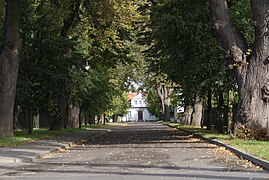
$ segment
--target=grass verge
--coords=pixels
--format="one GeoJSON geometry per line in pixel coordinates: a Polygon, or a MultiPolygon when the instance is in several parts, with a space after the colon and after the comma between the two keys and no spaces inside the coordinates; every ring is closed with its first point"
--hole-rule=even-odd
{"type": "Polygon", "coordinates": [[[39,140],[44,139],[51,138],[55,136],[63,136],[66,134],[74,133],[80,131],[85,131],[87,127],[88,128],[104,128],[110,126],[107,124],[108,125],[97,124],[93,124],[91,125],[83,126],[82,129],[76,128],[69,128],[58,131],[50,130],[44,128],[33,130],[32,134],[28,134],[28,132],[26,131],[15,131],[13,137],[6,137],[0,138],[0,147],[9,147],[18,145],[22,144],[39,140]]]}
{"type": "Polygon", "coordinates": [[[189,131],[189,132],[199,134],[211,139],[215,139],[220,141],[231,146],[241,150],[247,153],[255,156],[265,160],[269,161],[269,141],[246,140],[240,139],[239,139],[230,135],[225,134],[221,134],[215,131],[211,130],[202,129],[201,127],[196,127],[184,126],[177,123],[169,123],[165,122],[164,124],[168,124],[171,126],[183,129],[189,131]]]}

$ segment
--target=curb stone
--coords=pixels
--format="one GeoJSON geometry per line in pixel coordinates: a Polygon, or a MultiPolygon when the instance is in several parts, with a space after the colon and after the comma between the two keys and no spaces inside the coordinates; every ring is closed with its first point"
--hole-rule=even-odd
{"type": "Polygon", "coordinates": [[[199,134],[193,133],[187,130],[181,128],[175,127],[172,126],[168,124],[163,124],[173,128],[175,128],[179,130],[193,135],[193,137],[201,139],[209,142],[218,146],[220,146],[224,147],[228,150],[236,155],[237,157],[245,159],[252,162],[253,163],[263,168],[264,169],[269,170],[269,161],[264,160],[257,157],[249,154],[231,146],[223,143],[224,142],[219,141],[215,139],[207,138],[199,134]]]}

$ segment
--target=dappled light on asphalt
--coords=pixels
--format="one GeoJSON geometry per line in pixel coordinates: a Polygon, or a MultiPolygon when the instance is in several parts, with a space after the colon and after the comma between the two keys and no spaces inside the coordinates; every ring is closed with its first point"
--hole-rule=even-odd
{"type": "Polygon", "coordinates": [[[120,178],[135,179],[139,178],[146,179],[220,179],[240,179],[258,178],[260,179],[269,177],[267,172],[246,161],[241,160],[226,150],[217,146],[196,138],[194,138],[190,135],[172,128],[156,123],[131,123],[124,126],[118,126],[111,128],[110,132],[82,141],[76,146],[61,152],[53,154],[46,158],[35,163],[20,167],[14,172],[13,177],[17,177],[21,176],[31,179],[37,178],[41,176],[67,178],[73,179],[81,177],[88,177],[92,179],[116,179],[120,178]],[[25,176],[27,172],[35,173],[29,176],[25,176]]]}

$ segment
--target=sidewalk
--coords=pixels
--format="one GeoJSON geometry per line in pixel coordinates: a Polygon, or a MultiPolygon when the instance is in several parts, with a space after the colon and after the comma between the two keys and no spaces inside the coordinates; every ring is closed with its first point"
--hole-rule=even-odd
{"type": "Polygon", "coordinates": [[[79,141],[85,139],[94,138],[94,137],[103,133],[105,133],[109,130],[103,129],[87,129],[87,131],[82,131],[80,132],[67,134],[66,136],[56,136],[52,139],[46,139],[20,145],[12,147],[0,148],[0,164],[2,165],[6,165],[13,166],[34,161],[38,159],[42,158],[51,153],[56,152],[62,149],[70,147],[74,145],[79,141]]]}

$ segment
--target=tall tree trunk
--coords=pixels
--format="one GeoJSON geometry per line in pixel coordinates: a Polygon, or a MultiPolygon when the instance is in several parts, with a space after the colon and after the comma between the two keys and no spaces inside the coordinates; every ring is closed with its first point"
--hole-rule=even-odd
{"type": "Polygon", "coordinates": [[[66,114],[66,118],[64,120],[64,129],[69,128],[69,127],[72,123],[71,120],[72,122],[71,118],[73,113],[72,110],[72,104],[70,103],[67,104],[66,114]]]}
{"type": "Polygon", "coordinates": [[[84,122],[84,124],[86,127],[89,123],[91,125],[92,124],[91,121],[90,116],[85,116],[82,114],[81,107],[80,110],[81,111],[80,114],[81,117],[83,122],[84,122]]]}
{"type": "Polygon", "coordinates": [[[182,119],[182,123],[186,125],[190,125],[191,124],[191,120],[193,111],[193,106],[191,105],[187,105],[185,108],[184,114],[182,119]]]}
{"type": "Polygon", "coordinates": [[[227,130],[228,134],[233,134],[233,129],[234,131],[233,126],[233,101],[234,99],[232,91],[230,90],[228,94],[228,106],[227,104],[228,108],[228,115],[227,130]]]}
{"type": "Polygon", "coordinates": [[[247,45],[245,40],[239,31],[235,27],[230,19],[226,0],[211,0],[211,7],[212,19],[217,37],[226,53],[229,57],[230,62],[229,66],[236,78],[239,90],[239,105],[237,115],[238,122],[250,128],[255,133],[262,128],[269,130],[269,75],[269,33],[268,18],[269,0],[251,0],[252,15],[255,28],[255,42],[251,54],[248,58],[246,54],[247,49],[247,45]]]}
{"type": "Polygon", "coordinates": [[[68,112],[69,110],[68,126],[70,128],[78,128],[80,124],[81,127],[81,122],[79,120],[80,108],[71,104],[70,104],[68,108],[69,109],[68,112]]]}
{"type": "Polygon", "coordinates": [[[208,90],[208,94],[207,97],[208,95],[207,104],[207,130],[211,130],[211,116],[212,102],[212,94],[211,89],[208,90]]]}
{"type": "MultiPolygon", "coordinates": [[[[77,17],[78,19],[79,12],[79,8],[81,4],[82,0],[74,0],[74,1],[70,3],[69,12],[69,13],[66,19],[64,19],[63,24],[63,26],[61,30],[61,34],[62,38],[67,39],[68,37],[68,32],[72,27],[77,17]]],[[[71,84],[70,83],[66,83],[65,86],[65,91],[63,94],[67,100],[66,104],[61,104],[61,109],[64,109],[68,107],[69,105],[68,99],[69,100],[71,84]]],[[[68,61],[68,60],[71,55],[71,51],[69,47],[67,47],[66,50],[66,52],[64,56],[64,61],[68,61]]],[[[71,66],[69,67],[67,67],[68,75],[70,77],[71,66]]],[[[68,111],[65,111],[65,116],[68,117],[68,111]]],[[[69,122],[69,118],[66,118],[65,121],[69,122]]],[[[81,124],[80,125],[81,127],[81,124]]]]}
{"type": "Polygon", "coordinates": [[[89,116],[89,124],[92,125],[90,124],[95,124],[95,116],[91,116],[93,115],[89,116]]]}
{"type": "Polygon", "coordinates": [[[218,96],[218,114],[217,125],[217,129],[219,133],[223,133],[224,132],[223,128],[224,118],[224,102],[223,91],[219,91],[218,96]]]}
{"type": "Polygon", "coordinates": [[[14,113],[13,124],[13,128],[14,130],[18,129],[19,125],[19,117],[20,111],[18,105],[17,107],[15,102],[14,112],[13,115],[14,113]]]}
{"type": "MultiPolygon", "coordinates": [[[[79,118],[78,116],[79,120],[79,129],[83,128],[82,127],[82,121],[81,108],[79,106],[79,116],[78,114],[79,118]]],[[[87,126],[87,121],[85,119],[85,126],[87,126]]]]}
{"type": "Polygon", "coordinates": [[[97,115],[97,124],[101,123],[100,122],[101,116],[99,115],[97,115]]]}
{"type": "Polygon", "coordinates": [[[54,114],[52,123],[50,127],[50,130],[60,130],[64,128],[65,117],[66,118],[67,118],[67,114],[66,113],[68,106],[67,107],[68,101],[68,100],[66,96],[65,95],[61,95],[63,96],[58,97],[57,102],[57,106],[58,106],[56,110],[55,108],[55,114],[54,114]]]}
{"type": "Polygon", "coordinates": [[[104,113],[103,118],[102,124],[105,125],[106,123],[106,113],[105,115],[104,113]]]}
{"type": "Polygon", "coordinates": [[[163,84],[159,84],[157,88],[157,94],[161,104],[161,110],[162,110],[161,114],[161,118],[165,121],[167,122],[170,121],[171,117],[170,112],[170,96],[173,91],[173,89],[168,87],[167,86],[163,84]]]}
{"type": "Polygon", "coordinates": [[[6,9],[4,29],[4,33],[1,53],[0,54],[0,137],[4,137],[13,136],[13,119],[14,107],[16,91],[16,87],[18,71],[19,61],[19,52],[21,45],[19,33],[20,5],[20,0],[6,0],[6,9]]]}
{"type": "Polygon", "coordinates": [[[157,94],[160,101],[161,107],[161,112],[160,117],[163,121],[165,117],[164,118],[165,110],[164,98],[163,91],[163,87],[160,83],[158,86],[157,84],[157,94]]]}
{"type": "Polygon", "coordinates": [[[165,109],[164,112],[165,118],[164,118],[166,122],[170,122],[171,120],[170,105],[170,100],[171,102],[170,96],[173,90],[173,89],[170,88],[166,86],[167,87],[164,87],[165,92],[164,105],[165,109]]]}
{"type": "Polygon", "coordinates": [[[26,121],[28,124],[28,133],[31,134],[32,134],[33,126],[33,112],[31,107],[25,107],[24,109],[25,113],[25,117],[26,121]]]}
{"type": "Polygon", "coordinates": [[[119,114],[115,114],[113,117],[113,122],[120,122],[119,114]]]}
{"type": "Polygon", "coordinates": [[[53,118],[48,110],[42,109],[40,109],[39,112],[39,127],[42,128],[46,128],[50,127],[50,126],[52,122],[53,118]]]}
{"type": "Polygon", "coordinates": [[[196,95],[194,104],[193,109],[192,117],[191,121],[191,125],[194,126],[201,126],[202,119],[203,115],[203,99],[198,95],[196,95]]]}
{"type": "MultiPolygon", "coordinates": [[[[70,82],[66,82],[63,88],[62,94],[58,97],[56,101],[59,111],[60,117],[54,118],[50,128],[52,130],[60,130],[64,127],[65,121],[68,121],[68,111],[68,104],[70,93],[70,89],[71,87],[70,82]]],[[[70,5],[69,9],[69,13],[66,19],[64,19],[63,26],[61,30],[61,35],[63,39],[67,39],[68,37],[68,32],[72,26],[79,12],[79,8],[81,3],[81,0],[74,0],[70,5]]],[[[70,57],[70,51],[71,51],[67,45],[66,50],[66,52],[64,56],[64,61],[68,61],[70,57]]],[[[71,67],[64,67],[68,70],[67,71],[68,76],[69,76],[71,67]]],[[[67,62],[68,66],[70,65],[67,62]]]]}

